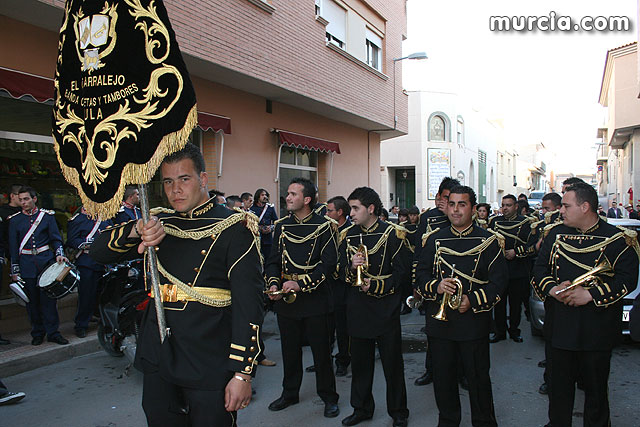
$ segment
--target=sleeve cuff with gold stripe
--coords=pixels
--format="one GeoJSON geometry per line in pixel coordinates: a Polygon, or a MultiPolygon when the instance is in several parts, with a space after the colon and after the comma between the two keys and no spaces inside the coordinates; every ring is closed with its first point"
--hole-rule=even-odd
{"type": "Polygon", "coordinates": [[[257,358],[262,351],[260,344],[260,329],[259,325],[249,323],[250,331],[250,341],[249,346],[232,343],[230,345],[229,359],[235,362],[232,371],[249,375],[253,375],[257,362],[257,358]]]}
{"type": "Polygon", "coordinates": [[[599,307],[606,307],[610,305],[615,303],[624,297],[628,292],[625,285],[622,290],[618,292],[612,292],[610,286],[605,282],[595,286],[592,288],[588,289],[593,299],[594,304],[599,307]]]}
{"type": "Polygon", "coordinates": [[[124,225],[105,230],[104,232],[110,233],[110,236],[108,244],[108,248],[113,251],[123,253],[128,252],[132,248],[138,245],[140,242],[140,238],[128,238],[129,234],[137,221],[132,220],[124,224],[124,225]]]}

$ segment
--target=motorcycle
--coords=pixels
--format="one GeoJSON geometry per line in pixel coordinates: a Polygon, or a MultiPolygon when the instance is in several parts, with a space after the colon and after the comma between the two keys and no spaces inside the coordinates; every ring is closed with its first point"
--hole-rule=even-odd
{"type": "Polygon", "coordinates": [[[98,302],[98,308],[100,316],[97,333],[99,342],[103,349],[111,356],[118,357],[126,356],[130,363],[134,360],[139,330],[143,313],[150,299],[148,293],[144,288],[143,272],[144,264],[142,258],[112,265],[100,280],[101,290],[98,302]]]}

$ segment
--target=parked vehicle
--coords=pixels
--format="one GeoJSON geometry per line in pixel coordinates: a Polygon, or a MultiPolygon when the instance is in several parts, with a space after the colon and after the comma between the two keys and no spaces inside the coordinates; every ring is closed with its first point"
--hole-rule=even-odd
{"type": "Polygon", "coordinates": [[[528,202],[530,207],[534,209],[540,209],[542,205],[542,197],[546,194],[543,192],[531,192],[528,197],[528,202]]]}
{"type": "MultiPolygon", "coordinates": [[[[544,322],[544,303],[540,300],[531,288],[529,302],[531,321],[530,323],[532,336],[542,336],[542,330],[544,322]]],[[[633,301],[640,292],[640,272],[639,270],[638,284],[635,290],[626,295],[623,299],[623,322],[622,333],[625,337],[630,335],[629,326],[629,313],[633,305],[633,301]]],[[[624,219],[607,218],[607,222],[613,225],[628,228],[638,232],[640,236],[640,220],[622,218],[624,219]]]]}
{"type": "Polygon", "coordinates": [[[104,350],[109,354],[116,357],[126,356],[132,362],[135,356],[138,334],[143,312],[150,298],[144,288],[143,277],[143,259],[137,259],[112,266],[101,278],[101,291],[98,305],[100,316],[97,335],[100,343],[104,350]]]}

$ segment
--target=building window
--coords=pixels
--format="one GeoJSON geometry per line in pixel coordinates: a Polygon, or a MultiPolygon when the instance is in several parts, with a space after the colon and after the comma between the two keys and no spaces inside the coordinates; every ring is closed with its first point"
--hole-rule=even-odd
{"type": "Polygon", "coordinates": [[[382,71],[382,38],[367,28],[366,31],[366,38],[367,64],[378,71],[382,71]]]}
{"type": "Polygon", "coordinates": [[[322,14],[322,0],[315,0],[315,15],[317,16],[321,16],[322,14]]]}
{"type": "Polygon", "coordinates": [[[279,197],[280,217],[287,215],[286,206],[286,199],[288,187],[290,182],[293,178],[300,177],[307,178],[317,185],[318,163],[318,152],[295,148],[294,147],[282,146],[281,151],[279,169],[279,197]]]}
{"type": "Polygon", "coordinates": [[[463,146],[464,144],[464,121],[462,117],[458,115],[457,122],[457,141],[458,145],[463,146]]]}
{"type": "Polygon", "coordinates": [[[442,117],[438,116],[431,117],[430,126],[430,140],[435,141],[445,141],[445,123],[442,117]]]}
{"type": "Polygon", "coordinates": [[[331,0],[324,0],[322,3],[322,15],[328,22],[326,29],[326,41],[335,45],[343,49],[346,49],[346,15],[347,11],[331,0]]]}

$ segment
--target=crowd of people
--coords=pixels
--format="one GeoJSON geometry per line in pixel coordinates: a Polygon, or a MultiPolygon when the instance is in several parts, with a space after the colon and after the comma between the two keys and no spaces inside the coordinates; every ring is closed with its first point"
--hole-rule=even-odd
{"type": "MultiPolygon", "coordinates": [[[[135,189],[127,190],[121,211],[113,221],[93,221],[82,211],[70,219],[67,245],[80,251],[76,262],[81,270],[76,335],[84,337],[94,304],[97,266],[140,257],[146,247],[156,247],[162,295],[163,312],[170,333],[163,339],[158,332],[158,314],[150,303],[144,316],[134,365],[144,374],[142,403],[149,425],[235,425],[238,411],[250,404],[256,365],[274,366],[265,356],[261,330],[266,307],[276,313],[283,363],[282,392],[267,408],[277,412],[299,403],[303,376],[302,347],[310,345],[317,393],[324,403],[324,417],[333,418],[340,414],[335,377],[352,373],[350,399],[353,411],[341,423],[350,427],[372,418],[376,407],[372,390],[377,347],[386,383],[386,409],[395,427],[408,426],[409,412],[401,346],[400,316],[418,305],[424,314],[427,345],[424,374],[415,381],[419,385],[433,383],[439,426],[457,426],[462,421],[458,385],[468,388],[473,426],[497,426],[489,369],[491,344],[510,338],[515,344],[523,342],[520,327],[522,307],[527,315],[530,285],[545,305],[546,366],[542,390],[549,395],[549,426],[571,426],[575,384],[579,381],[585,391],[585,424],[607,426],[610,422],[607,388],[611,350],[620,334],[621,298],[636,287],[640,250],[635,232],[614,227],[599,216],[597,194],[591,186],[575,178],[565,181],[561,194],[545,194],[540,213],[530,208],[525,196],[504,195],[499,213],[477,200],[474,190],[449,177],[440,184],[435,207],[421,212],[418,208],[384,210],[379,195],[369,187],[355,188],[347,197],[335,196],[319,204],[317,187],[310,180],[296,177],[288,184],[285,216],[279,219],[265,188],[236,196],[210,190],[201,152],[192,145],[166,158],[161,166],[164,190],[171,208],[154,209],[146,225],[140,218],[135,189]],[[607,264],[606,274],[575,282],[600,264],[607,264]]],[[[47,263],[66,260],[61,239],[48,212],[38,212],[34,190],[24,187],[15,190],[19,205],[7,222],[12,274],[21,276],[32,301],[28,307],[34,346],[45,339],[63,345],[68,341],[58,333],[56,305],[37,293],[34,280],[47,263]]]]}

